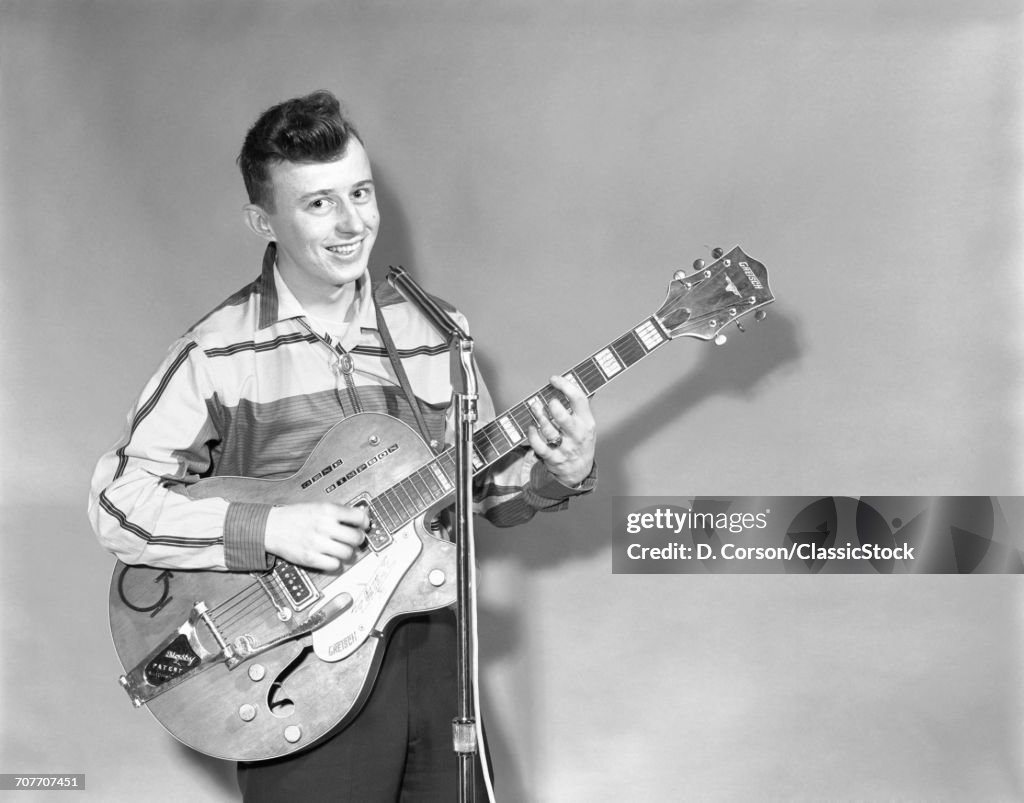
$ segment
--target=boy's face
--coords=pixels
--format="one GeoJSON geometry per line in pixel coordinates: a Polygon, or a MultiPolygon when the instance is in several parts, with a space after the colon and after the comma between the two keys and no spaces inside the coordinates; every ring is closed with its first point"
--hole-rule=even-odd
{"type": "Polygon", "coordinates": [[[277,242],[278,266],[283,278],[302,303],[333,298],[343,286],[358,279],[366,272],[379,225],[379,214],[369,159],[362,144],[353,136],[340,158],[330,162],[307,163],[283,162],[271,166],[268,172],[273,189],[274,211],[251,205],[246,208],[252,225],[253,215],[262,216],[267,230],[256,232],[277,242]]]}

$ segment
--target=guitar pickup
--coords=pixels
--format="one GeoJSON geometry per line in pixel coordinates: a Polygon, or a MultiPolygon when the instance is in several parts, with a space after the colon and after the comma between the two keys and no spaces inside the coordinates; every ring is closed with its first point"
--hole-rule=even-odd
{"type": "Polygon", "coordinates": [[[370,522],[370,527],[366,535],[366,543],[374,552],[378,552],[387,547],[393,542],[393,537],[387,530],[381,528],[379,518],[376,511],[370,501],[369,494],[364,493],[351,502],[352,507],[365,509],[370,522]]]}
{"type": "Polygon", "coordinates": [[[305,570],[298,566],[284,561],[277,561],[272,569],[265,573],[252,575],[261,586],[276,609],[279,619],[286,622],[291,620],[293,614],[308,608],[321,598],[321,594],[305,570]]]}

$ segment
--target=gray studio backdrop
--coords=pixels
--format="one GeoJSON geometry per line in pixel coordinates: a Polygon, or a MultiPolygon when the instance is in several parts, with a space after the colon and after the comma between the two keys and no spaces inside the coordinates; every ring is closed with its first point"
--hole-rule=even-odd
{"type": "Polygon", "coordinates": [[[270,103],[323,86],[337,91],[358,121],[373,159],[385,216],[374,271],[402,263],[426,286],[468,313],[494,396],[507,407],[654,311],[674,270],[736,242],[768,266],[777,300],[766,320],[718,347],[690,340],[669,344],[597,397],[601,489],[566,515],[540,517],[513,532],[479,527],[485,708],[502,801],[890,799],[1020,799],[1020,580],[1006,576],[612,576],[610,552],[613,495],[1009,495],[1021,493],[1021,7],[1015,0],[778,2],[396,2],[187,2],[7,0],[0,2],[3,339],[2,772],[85,772],[87,800],[222,801],[234,793],[231,768],[180,747],[118,689],[105,603],[111,561],[94,542],[84,512],[93,461],[116,440],[129,404],[176,334],[257,273],[262,246],[241,225],[242,188],[233,161],[246,126],[270,103]]]}

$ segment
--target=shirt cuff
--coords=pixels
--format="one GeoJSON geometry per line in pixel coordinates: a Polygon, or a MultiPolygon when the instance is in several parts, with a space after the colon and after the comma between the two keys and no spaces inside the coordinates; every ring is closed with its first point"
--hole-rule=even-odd
{"type": "Polygon", "coordinates": [[[540,497],[550,503],[561,502],[570,498],[590,492],[597,486],[597,466],[596,461],[593,463],[589,474],[578,486],[574,487],[567,486],[551,474],[543,462],[539,461],[533,465],[531,470],[529,486],[526,490],[530,496],[540,497]]]}
{"type": "Polygon", "coordinates": [[[265,532],[267,520],[273,505],[256,503],[229,503],[224,525],[225,564],[229,571],[264,571],[272,567],[275,559],[265,551],[265,532]]]}

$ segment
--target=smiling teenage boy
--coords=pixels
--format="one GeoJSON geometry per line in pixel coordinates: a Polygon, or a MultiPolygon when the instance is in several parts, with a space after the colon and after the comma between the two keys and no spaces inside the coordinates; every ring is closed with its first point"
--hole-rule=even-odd
{"type": "MultiPolygon", "coordinates": [[[[364,509],[330,502],[274,505],[218,498],[191,499],[185,491],[192,482],[210,476],[281,478],[295,474],[322,436],[339,421],[365,412],[386,413],[418,429],[432,446],[452,441],[448,347],[420,314],[384,284],[374,287],[367,268],[381,222],[370,163],[363,141],[330,92],[321,91],[280,103],[263,113],[247,134],[238,160],[249,198],[243,214],[249,228],[268,243],[259,277],[213,310],[175,343],[131,411],[124,436],[99,462],[93,480],[89,514],[100,542],[125,563],[173,568],[249,572],[265,571],[278,558],[319,571],[335,571],[356,554],[370,524],[364,509]],[[398,370],[406,373],[414,398],[404,393],[398,370]]],[[[238,765],[239,785],[246,801],[450,801],[456,788],[457,760],[451,744],[451,720],[456,703],[454,618],[448,609],[404,618],[392,631],[374,690],[352,723],[316,746],[280,759],[238,765]]],[[[575,385],[557,376],[550,383],[568,399],[569,410],[553,400],[546,408],[532,406],[538,425],[529,429],[528,442],[476,478],[475,510],[500,527],[526,522],[537,511],[562,510],[570,498],[591,490],[596,482],[594,421],[587,400],[575,385]]],[[[495,417],[492,402],[481,382],[480,423],[495,417]]]]}

